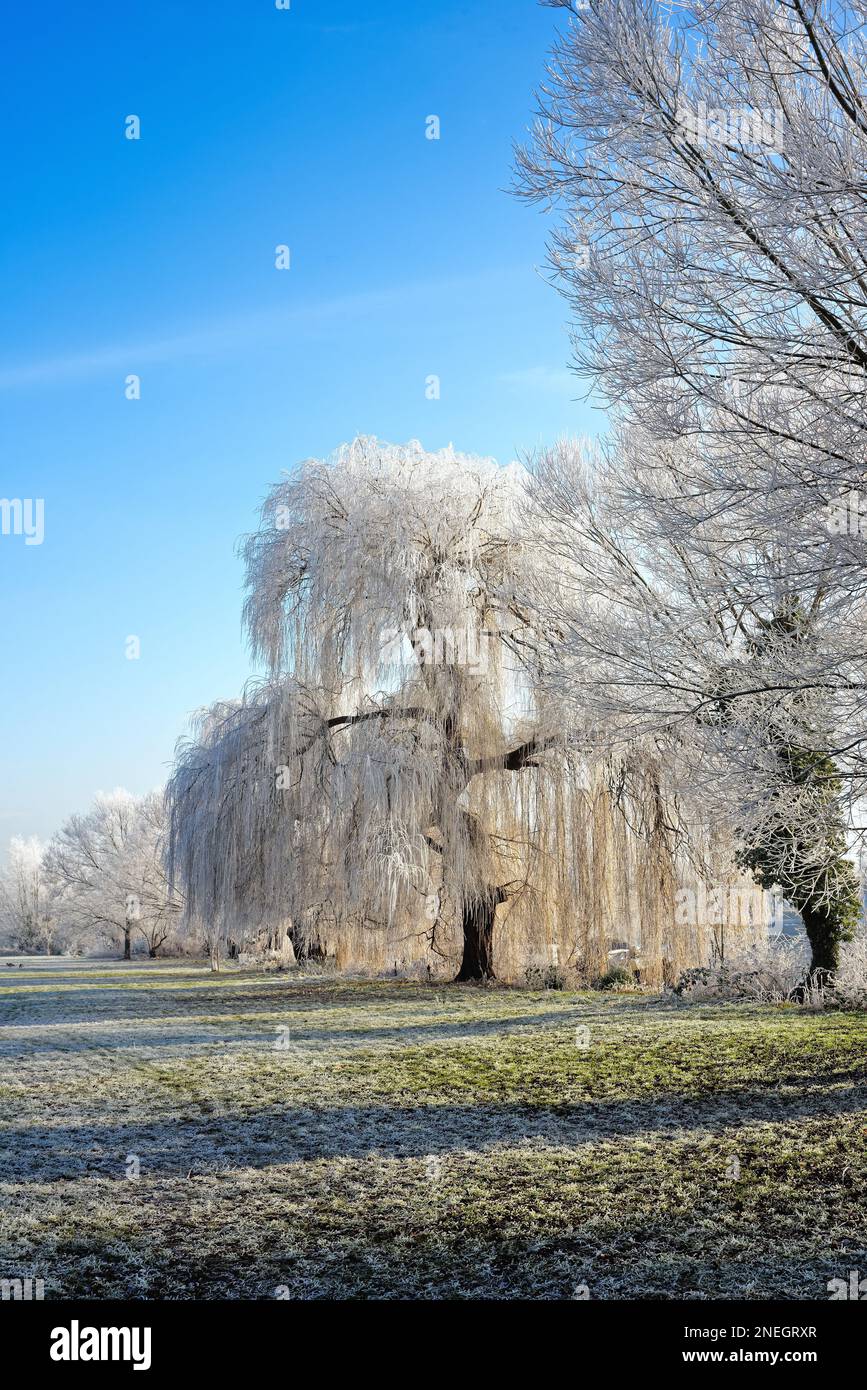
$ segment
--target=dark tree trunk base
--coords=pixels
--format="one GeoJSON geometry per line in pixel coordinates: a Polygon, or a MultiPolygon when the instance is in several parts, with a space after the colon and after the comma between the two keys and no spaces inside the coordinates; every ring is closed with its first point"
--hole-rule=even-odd
{"type": "Polygon", "coordinates": [[[794,905],[799,908],[811,949],[811,962],[805,977],[793,993],[793,999],[797,1002],[805,1002],[813,991],[829,987],[839,966],[840,934],[827,905],[815,907],[808,902],[796,903],[794,905]]]}
{"type": "Polygon", "coordinates": [[[454,982],[478,982],[495,979],[493,964],[493,933],[496,909],[505,896],[500,889],[495,889],[484,896],[470,900],[465,904],[463,914],[463,955],[460,969],[454,982]]]}
{"type": "Polygon", "coordinates": [[[801,906],[801,913],[806,933],[810,943],[812,955],[810,967],[810,975],[820,972],[826,973],[836,971],[839,966],[840,937],[829,917],[828,911],[821,909],[811,911],[808,907],[801,906]]]}
{"type": "Polygon", "coordinates": [[[295,957],[296,963],[321,963],[327,961],[327,951],[321,940],[316,936],[307,937],[301,932],[295,932],[289,931],[287,934],[291,943],[295,957]]]}

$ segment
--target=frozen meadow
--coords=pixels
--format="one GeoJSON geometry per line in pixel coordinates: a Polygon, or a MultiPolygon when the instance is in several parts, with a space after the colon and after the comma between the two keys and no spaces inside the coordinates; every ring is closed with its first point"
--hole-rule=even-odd
{"type": "Polygon", "coordinates": [[[867,1015],[754,1004],[691,1004],[634,994],[538,992],[228,970],[217,976],[197,963],[11,958],[0,961],[0,1048],[2,1052],[0,1277],[44,1279],[45,1299],[72,1298],[679,1298],[824,1299],[829,1281],[867,1267],[864,1166],[867,1015]]]}

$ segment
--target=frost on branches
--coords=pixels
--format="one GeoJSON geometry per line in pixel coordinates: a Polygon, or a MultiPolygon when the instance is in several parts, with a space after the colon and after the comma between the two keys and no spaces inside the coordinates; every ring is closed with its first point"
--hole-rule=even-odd
{"type": "MultiPolygon", "coordinates": [[[[516,972],[531,957],[578,968],[590,978],[605,971],[611,938],[644,928],[648,978],[661,977],[664,953],[676,964],[679,952],[666,935],[674,890],[671,847],[660,830],[642,838],[631,831],[615,794],[613,768],[589,759],[575,730],[566,730],[541,681],[559,636],[536,615],[531,601],[539,549],[524,532],[528,480],[523,470],[447,450],[426,454],[416,442],[399,448],[361,437],[326,461],[310,460],[270,492],[259,530],[246,540],[247,594],[245,619],[254,652],[268,665],[268,676],[236,703],[215,705],[201,719],[196,740],[182,745],[171,785],[171,870],[185,891],[189,910],[233,938],[282,925],[290,931],[297,956],[334,949],[339,961],[370,962],[417,960],[419,949],[465,980],[516,972]]],[[[623,802],[641,785],[652,804],[659,788],[637,771],[623,802]]]]}
{"type": "Polygon", "coordinates": [[[182,916],[183,900],[168,882],[164,860],[165,818],[164,798],[158,791],[138,798],[120,788],[113,792],[99,794],[88,812],[71,816],[50,842],[45,854],[44,870],[52,889],[54,909],[68,936],[81,950],[122,943],[124,959],[131,959],[133,936],[141,936],[153,958],[174,933],[182,916]]]}
{"type": "Polygon", "coordinates": [[[812,943],[814,970],[832,970],[862,911],[852,852],[863,821],[867,743],[865,615],[867,520],[867,186],[867,6],[861,1],[714,0],[663,7],[652,0],[550,0],[567,18],[539,94],[536,130],[518,156],[520,193],[556,211],[549,247],[551,274],[573,310],[575,362],[611,407],[614,424],[606,482],[583,478],[563,452],[543,465],[540,504],[556,495],[563,529],[553,548],[559,556],[580,535],[588,545],[592,607],[565,593],[549,601],[567,622],[573,651],[571,692],[649,736],[695,744],[701,753],[680,758],[681,771],[705,777],[709,812],[721,807],[741,844],[740,861],[762,884],[778,883],[801,912],[812,943]]]}
{"type": "Polygon", "coordinates": [[[789,524],[781,544],[771,530],[755,545],[737,528],[738,508],[714,520],[695,515],[683,525],[691,500],[679,481],[689,461],[634,426],[603,452],[565,443],[536,459],[532,491],[540,560],[535,607],[563,637],[543,681],[571,719],[595,725],[605,745],[654,744],[692,843],[713,827],[728,834],[735,860],[765,889],[778,888],[801,914],[812,946],[812,970],[836,970],[840,943],[851,938],[861,914],[858,877],[848,852],[861,777],[845,746],[863,721],[864,655],[861,644],[867,608],[862,598],[835,589],[836,550],[830,537],[821,549],[808,532],[796,547],[789,524]],[[809,578],[802,561],[806,550],[812,555],[809,578]]]}

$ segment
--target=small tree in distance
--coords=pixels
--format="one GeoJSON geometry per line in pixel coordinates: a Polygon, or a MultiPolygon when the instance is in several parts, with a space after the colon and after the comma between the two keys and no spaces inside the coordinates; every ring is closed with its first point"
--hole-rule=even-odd
{"type": "Polygon", "coordinates": [[[181,918],[182,898],[169,886],[163,860],[164,802],[159,791],[138,799],[120,788],[111,794],[99,794],[88,813],[71,816],[51,842],[45,856],[45,869],[55,893],[57,910],[70,930],[82,940],[99,936],[111,943],[122,943],[124,959],[131,959],[133,932],[141,933],[153,958],[181,918]]]}
{"type": "Polygon", "coordinates": [[[45,872],[45,845],[35,836],[28,839],[14,837],[10,843],[8,860],[0,875],[0,931],[14,949],[26,951],[38,950],[50,954],[55,937],[57,923],[54,915],[51,891],[45,872]]]}

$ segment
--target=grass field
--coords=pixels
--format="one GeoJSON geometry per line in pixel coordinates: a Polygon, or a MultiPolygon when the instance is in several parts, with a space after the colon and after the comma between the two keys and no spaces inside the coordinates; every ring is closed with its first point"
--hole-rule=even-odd
{"type": "Polygon", "coordinates": [[[0,1205],[0,1276],[44,1278],[46,1298],[676,1298],[825,1299],[828,1280],[867,1266],[865,1183],[867,1016],[754,1005],[692,1005],[632,995],[522,991],[211,971],[189,964],[52,961],[0,968],[0,1205]]]}

